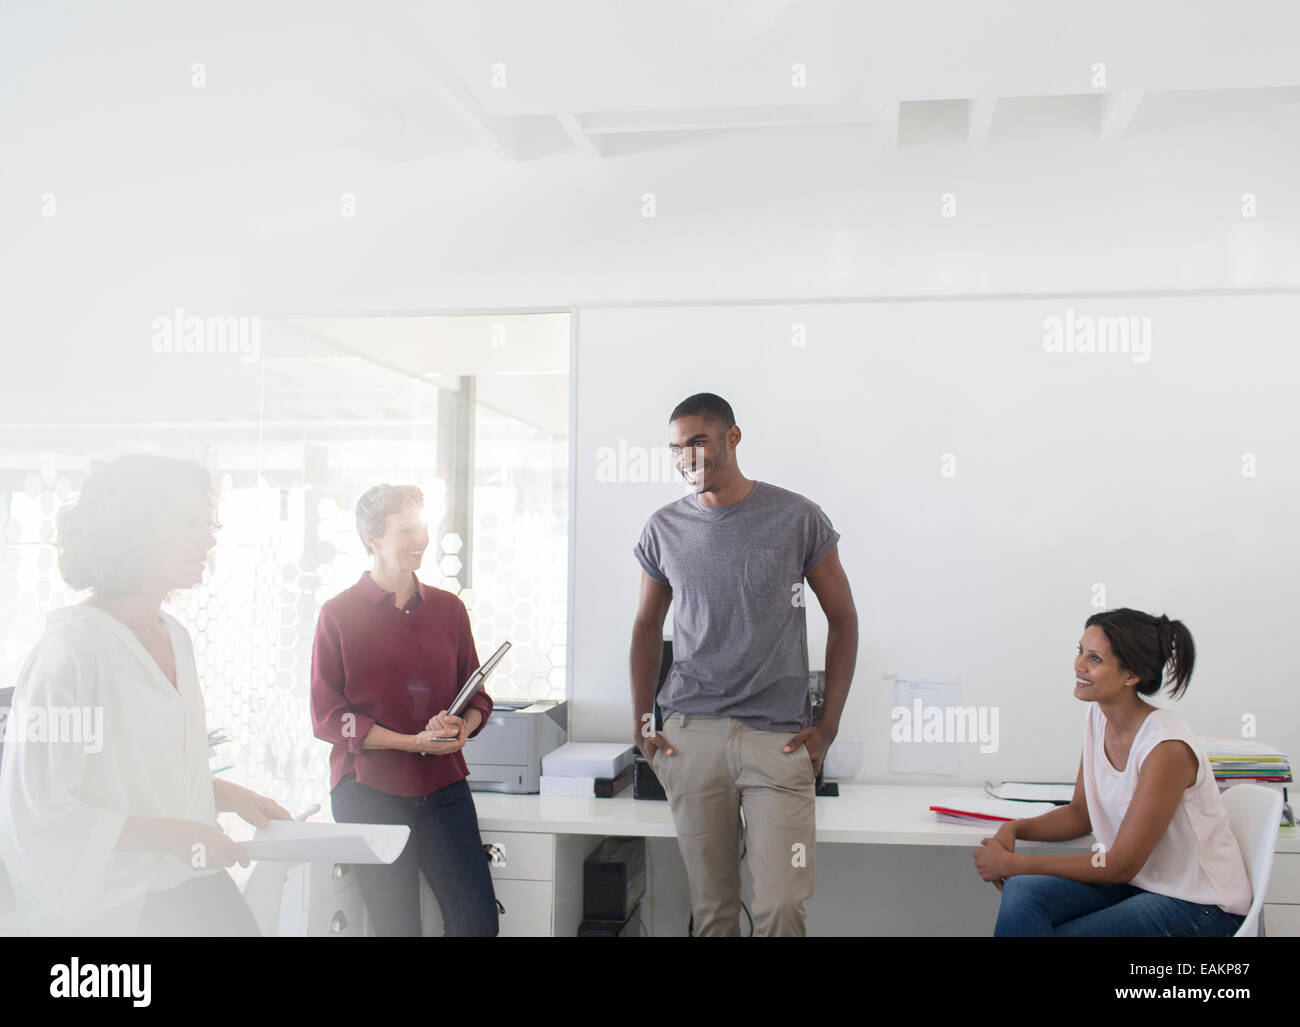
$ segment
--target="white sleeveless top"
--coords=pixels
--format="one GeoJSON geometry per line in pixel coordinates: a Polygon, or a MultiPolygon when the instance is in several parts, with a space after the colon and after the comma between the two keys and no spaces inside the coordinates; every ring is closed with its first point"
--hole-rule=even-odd
{"type": "Polygon", "coordinates": [[[1144,865],[1129,882],[1140,889],[1200,904],[1218,906],[1229,913],[1243,915],[1248,912],[1253,895],[1248,875],[1210,766],[1197,737],[1185,722],[1168,710],[1158,708],[1147,717],[1134,739],[1124,771],[1115,770],[1104,752],[1104,727],[1107,721],[1098,703],[1089,703],[1083,751],[1083,778],[1088,812],[1095,837],[1109,852],[1135,792],[1141,768],[1148,754],[1162,741],[1179,740],[1186,743],[1197,757],[1198,769],[1195,783],[1186,789],[1168,827],[1144,865]]]}

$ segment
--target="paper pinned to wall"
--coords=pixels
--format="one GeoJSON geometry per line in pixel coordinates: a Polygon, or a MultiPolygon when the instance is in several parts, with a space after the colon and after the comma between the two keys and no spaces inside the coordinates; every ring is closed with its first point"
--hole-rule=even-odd
{"type": "Polygon", "coordinates": [[[891,712],[890,772],[956,776],[961,772],[961,741],[945,739],[942,729],[934,731],[935,723],[944,724],[946,710],[960,708],[961,687],[959,681],[937,681],[894,678],[894,703],[891,712]]]}

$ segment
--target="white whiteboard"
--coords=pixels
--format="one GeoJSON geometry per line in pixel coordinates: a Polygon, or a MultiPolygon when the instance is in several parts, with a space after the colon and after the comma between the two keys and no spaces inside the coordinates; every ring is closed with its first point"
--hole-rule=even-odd
{"type": "MultiPolygon", "coordinates": [[[[1085,708],[1072,695],[1074,647],[1101,582],[1107,607],[1130,606],[1186,621],[1198,645],[1198,662],[1188,695],[1173,707],[1201,734],[1239,736],[1243,715],[1254,715],[1259,739],[1300,754],[1300,687],[1292,643],[1300,618],[1297,532],[1300,528],[1300,297],[1286,295],[658,307],[582,310],[577,332],[570,736],[580,740],[621,739],[632,733],[627,654],[640,569],[630,552],[648,515],[683,492],[675,481],[635,481],[637,447],[663,447],[670,410],[691,392],[713,391],[729,399],[743,433],[738,459],[745,474],[800,492],[819,503],[843,536],[839,548],[860,613],[860,656],[840,735],[867,743],[863,780],[888,781],[891,687],[886,674],[962,681],[962,703],[999,707],[1000,737],[997,753],[963,752],[962,779],[1072,780],[1078,763],[1085,708]],[[1150,332],[1149,360],[1134,352],[1057,353],[1045,350],[1047,317],[1072,318],[1131,317],[1150,332]],[[942,476],[944,454],[952,454],[955,477],[942,476]],[[1255,477],[1243,476],[1243,461],[1254,459],[1255,477]]],[[[813,601],[808,610],[811,667],[824,667],[825,621],[813,601]]]]}

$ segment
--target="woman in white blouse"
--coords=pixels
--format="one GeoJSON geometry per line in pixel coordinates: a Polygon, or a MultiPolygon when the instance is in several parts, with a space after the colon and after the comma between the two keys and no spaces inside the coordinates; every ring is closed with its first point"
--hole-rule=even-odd
{"type": "Polygon", "coordinates": [[[1006,823],[974,855],[980,877],[997,885],[1002,893],[996,936],[1223,936],[1235,934],[1252,902],[1251,884],[1210,766],[1196,735],[1178,716],[1144,701],[1168,682],[1173,699],[1185,693],[1196,655],[1191,634],[1182,623],[1127,608],[1095,614],[1087,620],[1075,661],[1074,695],[1088,704],[1082,759],[1071,802],[1042,815],[1006,823]],[[1015,840],[1067,841],[1092,833],[1098,842],[1091,854],[1044,856],[1015,853],[1015,840]]]}
{"type": "Polygon", "coordinates": [[[291,815],[278,804],[234,783],[214,778],[210,772],[206,721],[190,637],[182,625],[159,608],[170,592],[200,584],[215,529],[210,477],[195,464],[152,456],[128,456],[90,473],[75,504],[59,513],[58,567],[71,588],[93,590],[82,604],[53,611],[17,682],[0,769],[0,852],[17,895],[21,930],[52,934],[257,935],[257,924],[225,867],[248,864],[247,853],[218,827],[217,813],[229,809],[257,827],[291,815]]]}

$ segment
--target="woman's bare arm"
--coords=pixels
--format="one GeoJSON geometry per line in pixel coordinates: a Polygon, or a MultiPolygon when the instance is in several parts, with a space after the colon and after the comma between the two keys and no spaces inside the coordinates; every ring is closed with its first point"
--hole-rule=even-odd
{"type": "Polygon", "coordinates": [[[1187,788],[1195,784],[1198,768],[1196,757],[1187,744],[1176,739],[1158,743],[1143,762],[1133,799],[1120,826],[1112,850],[1065,856],[1009,854],[1010,876],[1017,874],[1045,874],[1087,883],[1127,883],[1140,871],[1165,833],[1187,788]]]}
{"type": "Polygon", "coordinates": [[[1071,840],[1088,835],[1092,830],[1086,802],[1086,796],[1083,784],[1083,767],[1081,758],[1072,797],[1069,803],[1036,817],[1021,819],[1010,822],[1010,837],[1014,839],[1055,842],[1071,840]]]}

